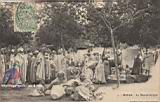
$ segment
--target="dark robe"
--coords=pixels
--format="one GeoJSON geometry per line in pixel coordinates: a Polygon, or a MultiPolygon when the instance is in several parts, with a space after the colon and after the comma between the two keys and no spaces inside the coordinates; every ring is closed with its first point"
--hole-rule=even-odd
{"type": "Polygon", "coordinates": [[[156,63],[159,55],[158,50],[155,54],[155,63],[156,63]]]}
{"type": "Polygon", "coordinates": [[[133,70],[132,71],[132,75],[140,75],[142,72],[142,60],[138,57],[137,56],[134,60],[133,70]]]}
{"type": "Polygon", "coordinates": [[[27,77],[27,82],[30,82],[30,77],[31,71],[30,73],[31,69],[32,57],[30,56],[28,56],[28,62],[27,71],[27,75],[26,79],[27,77]]]}
{"type": "Polygon", "coordinates": [[[32,57],[31,60],[30,74],[30,79],[31,83],[35,83],[36,81],[36,65],[37,67],[36,63],[37,59],[36,57],[32,57]]]}

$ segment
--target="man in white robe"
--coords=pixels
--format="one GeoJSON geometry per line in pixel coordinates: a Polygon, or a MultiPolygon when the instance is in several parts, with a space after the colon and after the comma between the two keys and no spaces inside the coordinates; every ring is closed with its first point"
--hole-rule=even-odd
{"type": "Polygon", "coordinates": [[[37,66],[36,77],[37,81],[45,80],[45,65],[44,56],[42,52],[38,52],[40,53],[37,55],[37,66]]]}
{"type": "Polygon", "coordinates": [[[28,60],[28,54],[27,53],[23,53],[22,55],[24,59],[24,67],[23,65],[24,69],[23,67],[24,71],[24,80],[26,83],[27,76],[27,72],[28,60]]]}
{"type": "Polygon", "coordinates": [[[55,79],[56,75],[56,74],[58,71],[55,61],[57,60],[55,60],[56,52],[53,50],[51,53],[49,60],[50,74],[50,79],[53,80],[55,79]]]}
{"type": "Polygon", "coordinates": [[[58,72],[59,71],[63,69],[62,62],[63,58],[64,60],[64,55],[62,54],[57,54],[59,55],[55,55],[55,61],[57,68],[58,72]]]}
{"type": "Polygon", "coordinates": [[[50,72],[50,79],[53,80],[56,78],[57,67],[55,63],[53,58],[50,58],[49,62],[50,72]]]}
{"type": "Polygon", "coordinates": [[[106,83],[105,75],[104,64],[102,60],[100,54],[99,56],[99,61],[95,69],[94,78],[96,83],[106,83]]]}

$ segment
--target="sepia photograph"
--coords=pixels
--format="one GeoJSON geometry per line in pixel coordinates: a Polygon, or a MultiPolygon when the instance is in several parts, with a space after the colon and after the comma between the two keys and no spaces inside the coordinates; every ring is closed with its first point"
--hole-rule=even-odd
{"type": "Polygon", "coordinates": [[[160,0],[0,0],[0,102],[160,102],[160,0]]]}

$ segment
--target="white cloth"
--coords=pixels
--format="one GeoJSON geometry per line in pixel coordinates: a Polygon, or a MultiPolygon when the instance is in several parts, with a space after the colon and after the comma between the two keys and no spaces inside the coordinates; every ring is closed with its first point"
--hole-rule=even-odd
{"type": "Polygon", "coordinates": [[[27,54],[23,54],[24,62],[24,66],[23,64],[24,69],[23,67],[24,76],[24,80],[26,83],[27,72],[28,60],[28,55],[27,54]]]}
{"type": "Polygon", "coordinates": [[[105,74],[104,69],[104,65],[100,60],[97,66],[96,65],[94,77],[96,82],[106,83],[105,74]]]}
{"type": "Polygon", "coordinates": [[[77,89],[75,89],[78,94],[86,100],[89,101],[93,100],[92,99],[93,94],[91,90],[88,90],[90,89],[82,85],[77,87],[75,88],[77,89]]]}
{"type": "Polygon", "coordinates": [[[44,92],[44,86],[40,84],[38,86],[37,84],[35,88],[30,94],[29,92],[29,96],[36,97],[44,96],[43,90],[44,92]]]}
{"type": "Polygon", "coordinates": [[[144,57],[146,57],[144,61],[144,69],[146,70],[150,70],[150,69],[154,64],[154,58],[153,54],[149,54],[144,57]]]}
{"type": "Polygon", "coordinates": [[[92,80],[94,75],[93,72],[93,70],[89,68],[86,68],[84,72],[85,77],[88,79],[92,80]]]}
{"type": "Polygon", "coordinates": [[[65,88],[61,85],[54,85],[51,90],[51,96],[53,100],[55,100],[61,98],[65,95],[65,88]]]}
{"type": "Polygon", "coordinates": [[[57,67],[57,71],[59,71],[63,69],[62,66],[63,68],[62,64],[62,60],[64,57],[62,54],[60,55],[55,55],[55,63],[57,67]]]}

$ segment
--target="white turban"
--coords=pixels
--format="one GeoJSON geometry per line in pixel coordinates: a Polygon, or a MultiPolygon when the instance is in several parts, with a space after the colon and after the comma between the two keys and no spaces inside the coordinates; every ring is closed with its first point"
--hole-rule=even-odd
{"type": "Polygon", "coordinates": [[[23,52],[24,50],[22,47],[20,48],[18,48],[18,52],[23,52]]]}

